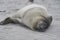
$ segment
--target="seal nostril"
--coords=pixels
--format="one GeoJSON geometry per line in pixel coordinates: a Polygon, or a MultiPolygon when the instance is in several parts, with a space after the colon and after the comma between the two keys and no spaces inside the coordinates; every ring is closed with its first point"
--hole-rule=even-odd
{"type": "Polygon", "coordinates": [[[42,25],[40,25],[37,27],[35,27],[35,30],[42,32],[44,32],[46,30],[46,26],[41,24],[42,25]]]}
{"type": "Polygon", "coordinates": [[[48,28],[48,26],[46,22],[42,20],[43,21],[40,20],[37,24],[37,28],[36,26],[35,30],[43,32],[48,28]]]}
{"type": "Polygon", "coordinates": [[[47,29],[44,29],[47,27],[43,25],[39,27],[38,30],[39,31],[43,32],[47,29]]]}

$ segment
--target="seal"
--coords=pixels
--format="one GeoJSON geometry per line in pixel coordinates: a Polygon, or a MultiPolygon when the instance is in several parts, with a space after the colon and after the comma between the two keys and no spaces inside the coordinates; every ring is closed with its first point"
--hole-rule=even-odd
{"type": "Polygon", "coordinates": [[[42,32],[46,30],[46,28],[47,30],[50,25],[52,21],[52,16],[48,15],[48,11],[47,10],[44,6],[36,4],[31,4],[29,5],[28,5],[22,8],[18,11],[17,12],[17,13],[8,17],[4,20],[0,22],[0,25],[2,25],[10,23],[22,23],[28,27],[33,30],[42,31],[42,32]]]}

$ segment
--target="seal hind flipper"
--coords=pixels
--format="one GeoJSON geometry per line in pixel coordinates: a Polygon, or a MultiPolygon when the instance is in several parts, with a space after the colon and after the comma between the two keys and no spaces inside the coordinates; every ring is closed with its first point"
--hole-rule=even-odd
{"type": "Polygon", "coordinates": [[[7,18],[4,20],[0,22],[0,25],[5,25],[10,23],[14,23],[13,20],[8,17],[9,18],[7,18]]]}

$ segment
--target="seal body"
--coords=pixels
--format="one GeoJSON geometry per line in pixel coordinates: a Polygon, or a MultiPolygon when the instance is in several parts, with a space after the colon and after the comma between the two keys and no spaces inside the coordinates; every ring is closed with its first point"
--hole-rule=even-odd
{"type": "MultiPolygon", "coordinates": [[[[19,10],[16,14],[9,16],[10,19],[13,20],[15,23],[17,20],[18,22],[25,24],[27,26],[33,30],[35,30],[35,28],[37,28],[38,27],[38,23],[41,22],[43,20],[43,21],[46,21],[47,24],[50,24],[52,20],[52,18],[49,18],[49,15],[48,15],[47,9],[44,6],[41,5],[37,5],[37,4],[31,4],[31,5],[29,5],[19,10]],[[51,19],[51,20],[50,19],[51,19]]],[[[40,23],[39,25],[42,24],[40,23]]],[[[45,24],[43,23],[43,24],[45,24]]],[[[40,27],[40,26],[39,27],[40,27]]]]}

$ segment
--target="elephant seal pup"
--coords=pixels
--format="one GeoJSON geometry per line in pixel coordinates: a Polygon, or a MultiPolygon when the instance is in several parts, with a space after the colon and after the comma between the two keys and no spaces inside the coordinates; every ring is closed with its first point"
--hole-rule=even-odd
{"type": "Polygon", "coordinates": [[[47,10],[44,6],[35,4],[31,4],[21,9],[15,14],[8,17],[4,20],[0,22],[0,25],[2,25],[10,23],[22,23],[27,26],[31,29],[33,30],[42,31],[42,32],[46,30],[50,25],[52,21],[52,16],[49,16],[47,10]]]}

